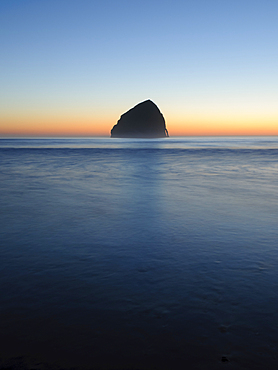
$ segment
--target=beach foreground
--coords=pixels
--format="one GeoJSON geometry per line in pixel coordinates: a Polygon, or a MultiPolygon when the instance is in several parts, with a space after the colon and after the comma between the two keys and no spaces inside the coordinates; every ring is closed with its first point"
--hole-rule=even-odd
{"type": "Polygon", "coordinates": [[[268,369],[277,369],[278,305],[278,252],[277,248],[278,190],[278,138],[175,138],[143,140],[97,138],[87,139],[1,139],[0,198],[0,368],[7,369],[268,369]]]}

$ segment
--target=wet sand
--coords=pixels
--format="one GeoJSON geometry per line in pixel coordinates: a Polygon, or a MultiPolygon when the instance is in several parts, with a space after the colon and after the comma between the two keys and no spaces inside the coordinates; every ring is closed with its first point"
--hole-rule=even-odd
{"type": "Polygon", "coordinates": [[[277,370],[278,306],[278,253],[277,246],[278,192],[278,141],[262,138],[219,138],[171,139],[165,141],[136,141],[100,139],[8,140],[1,149],[0,190],[0,367],[4,369],[74,369],[139,370],[206,369],[277,370]]]}

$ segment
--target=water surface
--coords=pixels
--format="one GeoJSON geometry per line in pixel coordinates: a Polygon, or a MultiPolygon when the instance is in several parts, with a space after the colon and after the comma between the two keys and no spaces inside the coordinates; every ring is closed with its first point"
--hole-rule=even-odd
{"type": "Polygon", "coordinates": [[[172,369],[221,369],[227,366],[231,369],[277,369],[278,308],[278,246],[278,137],[188,138],[158,139],[61,138],[29,139],[0,139],[0,367],[29,368],[172,369]]]}

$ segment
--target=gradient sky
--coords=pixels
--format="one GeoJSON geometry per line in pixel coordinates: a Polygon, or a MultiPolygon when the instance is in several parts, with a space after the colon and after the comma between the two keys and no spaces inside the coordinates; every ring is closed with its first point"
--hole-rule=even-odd
{"type": "Polygon", "coordinates": [[[123,113],[138,103],[147,99],[153,100],[162,111],[170,135],[278,135],[278,0],[193,0],[187,1],[139,0],[0,0],[0,135],[109,135],[112,127],[123,113]]]}

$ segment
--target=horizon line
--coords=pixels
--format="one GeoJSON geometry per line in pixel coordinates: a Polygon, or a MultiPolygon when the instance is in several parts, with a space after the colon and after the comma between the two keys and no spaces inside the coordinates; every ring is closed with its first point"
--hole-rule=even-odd
{"type": "MultiPolygon", "coordinates": [[[[116,139],[110,137],[112,136],[108,135],[1,135],[0,133],[0,139],[7,139],[34,138],[107,138],[116,139]]],[[[143,138],[145,140],[146,139],[168,139],[178,137],[278,137],[278,134],[216,134],[212,135],[210,134],[196,135],[192,135],[188,134],[190,135],[169,135],[169,137],[155,138],[143,138]]],[[[142,138],[138,138],[134,137],[135,138],[123,138],[126,139],[142,139],[142,138]]]]}

